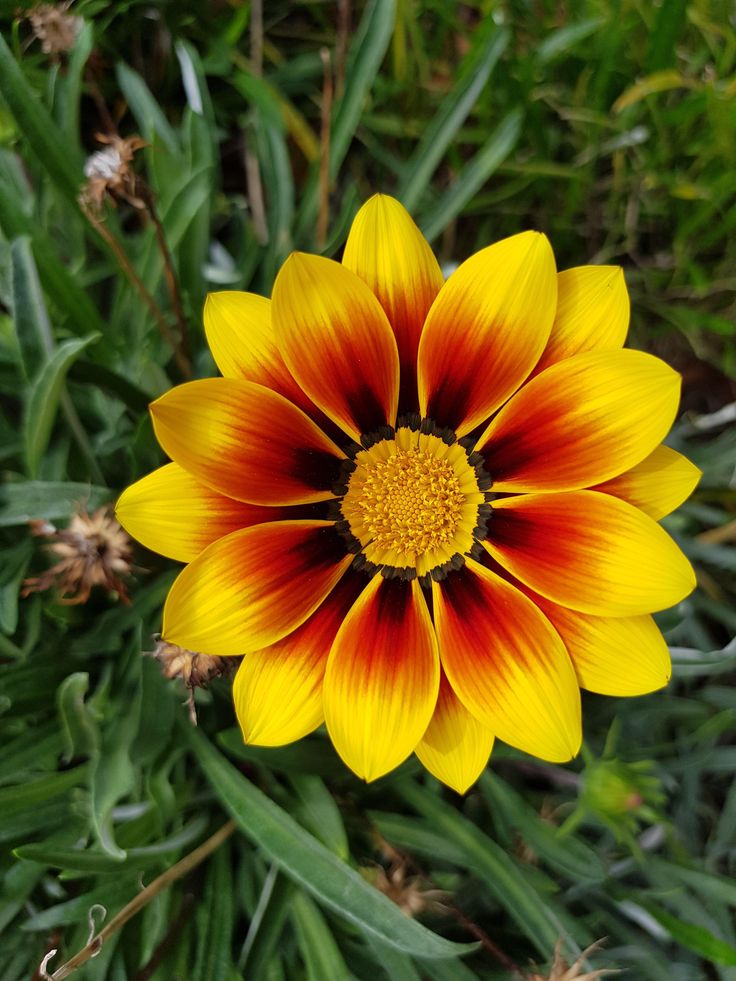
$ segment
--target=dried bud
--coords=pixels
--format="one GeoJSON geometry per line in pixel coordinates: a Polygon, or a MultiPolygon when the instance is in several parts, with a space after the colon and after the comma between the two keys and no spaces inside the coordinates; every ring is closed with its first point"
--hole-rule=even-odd
{"type": "Polygon", "coordinates": [[[398,906],[404,914],[412,918],[426,911],[436,911],[442,909],[442,901],[448,894],[441,890],[429,888],[419,875],[407,876],[407,863],[403,860],[397,860],[386,870],[381,866],[362,868],[361,873],[366,879],[398,906]]]}
{"type": "Polygon", "coordinates": [[[159,639],[154,649],[150,654],[160,663],[163,675],[169,679],[181,679],[188,690],[187,702],[192,723],[196,725],[196,714],[193,694],[194,688],[206,686],[214,678],[231,673],[239,662],[239,658],[214,656],[192,651],[159,639]]]}
{"type": "Polygon", "coordinates": [[[71,5],[71,1],[55,5],[43,3],[37,5],[29,12],[28,16],[34,36],[41,42],[42,49],[45,54],[56,56],[69,52],[74,46],[84,24],[83,18],[67,12],[71,5]]]}
{"type": "Polygon", "coordinates": [[[39,576],[24,580],[22,596],[56,586],[60,593],[60,602],[69,605],[81,604],[87,601],[94,586],[100,586],[116,592],[122,601],[128,602],[127,589],[121,577],[129,575],[131,570],[131,543],[129,537],[112,515],[108,507],[102,507],[91,515],[82,510],[72,517],[68,527],[59,531],[49,522],[38,520],[30,522],[32,534],[49,539],[48,551],[59,558],[55,565],[39,576]]]}
{"type": "Polygon", "coordinates": [[[578,959],[571,966],[567,963],[562,955],[562,941],[558,941],[555,948],[553,961],[549,974],[534,973],[527,975],[527,981],[594,981],[608,975],[619,973],[617,970],[604,968],[582,973],[584,961],[600,946],[600,941],[595,943],[582,952],[578,959]]]}
{"type": "Polygon", "coordinates": [[[103,203],[108,196],[114,205],[116,199],[124,200],[137,209],[142,209],[146,206],[141,194],[138,180],[131,166],[135,153],[147,143],[138,136],[123,138],[116,134],[111,136],[99,134],[95,138],[107,147],[92,154],[87,160],[84,167],[84,173],[87,180],[80,195],[80,204],[99,216],[103,203]]]}

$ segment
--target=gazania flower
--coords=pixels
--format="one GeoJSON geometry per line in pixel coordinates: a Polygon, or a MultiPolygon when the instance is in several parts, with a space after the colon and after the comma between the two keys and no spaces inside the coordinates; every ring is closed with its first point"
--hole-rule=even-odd
{"type": "Polygon", "coordinates": [[[693,569],[656,521],[687,497],[699,472],[678,453],[660,445],[678,410],[679,375],[649,354],[621,349],[628,324],[628,297],[620,269],[588,266],[557,273],[550,244],[542,234],[525,232],[483,249],[462,264],[446,282],[423,236],[398,201],[377,195],[361,209],[352,227],[342,261],[292,254],[277,276],[271,300],[239,292],[215,293],[205,307],[205,330],[222,377],[177,386],[151,406],[156,437],[173,461],[125,491],[116,512],[128,531],[149,547],[188,564],[171,588],[164,610],[163,637],[170,643],[214,655],[245,655],[233,685],[236,710],[246,741],[263,745],[288,744],[324,722],[346,765],[367,781],[385,774],[415,752],[428,769],[452,787],[465,791],[487,762],[494,737],[546,760],[565,761],[577,753],[581,739],[580,687],[617,696],[645,693],[666,685],[670,670],[667,650],[650,614],[678,602],[694,588],[693,569]]]}

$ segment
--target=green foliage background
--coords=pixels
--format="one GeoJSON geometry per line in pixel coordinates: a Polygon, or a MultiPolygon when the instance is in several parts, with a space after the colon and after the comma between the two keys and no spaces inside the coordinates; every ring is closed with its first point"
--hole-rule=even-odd
{"type": "Polygon", "coordinates": [[[238,831],[191,874],[162,891],[79,971],[80,979],[228,981],[232,979],[488,979],[512,977],[510,965],[548,964],[558,936],[569,959],[598,937],[609,939],[593,964],[622,968],[643,981],[736,980],[736,751],[735,626],[736,329],[733,318],[736,259],[736,36],[731,3],[714,0],[579,0],[575,3],[414,0],[266,3],[261,34],[249,3],[78,0],[71,11],[85,19],[73,49],[58,57],[43,53],[23,9],[6,5],[0,46],[0,425],[3,483],[0,487],[0,870],[0,978],[29,979],[52,948],[51,972],[86,943],[90,932],[234,815],[238,831]],[[367,787],[346,771],[320,731],[294,747],[263,751],[241,745],[225,682],[197,694],[199,729],[189,727],[181,691],[147,657],[174,568],[159,557],[139,551],[130,607],[98,592],[84,607],[61,606],[47,593],[19,601],[20,582],[46,562],[26,522],[39,517],[64,524],[80,500],[95,507],[162,462],[147,416],[147,402],[183,378],[143,291],[175,334],[177,325],[154,227],[126,204],[105,208],[104,238],[77,205],[83,164],[105,127],[105,109],[122,135],[141,134],[148,143],[134,165],[151,189],[175,272],[195,375],[215,373],[200,330],[203,298],[210,289],[246,289],[268,294],[277,268],[292,248],[337,254],[359,203],[380,188],[405,201],[446,264],[526,226],[547,232],[562,268],[591,261],[623,264],[633,301],[632,344],[659,352],[684,373],[684,414],[671,439],[705,471],[693,499],[666,523],[698,567],[700,591],[660,619],[674,648],[675,678],[667,692],[629,700],[584,696],[586,755],[563,768],[541,764],[500,746],[478,787],[461,800],[412,764],[367,787]],[[412,921],[370,884],[395,862],[445,895],[412,921]],[[317,243],[324,48],[337,78],[329,147],[329,235],[317,243]],[[641,791],[642,805],[616,809],[619,783],[641,791]],[[264,201],[259,209],[252,174],[258,169],[264,201]]]}

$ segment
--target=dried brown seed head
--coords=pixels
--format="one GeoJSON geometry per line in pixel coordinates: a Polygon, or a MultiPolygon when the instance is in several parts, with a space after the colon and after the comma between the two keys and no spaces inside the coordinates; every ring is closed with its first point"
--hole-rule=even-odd
{"type": "Polygon", "coordinates": [[[83,18],[68,12],[72,2],[66,2],[57,4],[39,3],[27,15],[34,35],[41,43],[43,52],[53,56],[57,56],[68,53],[74,46],[84,24],[83,18]]]}
{"type": "Polygon", "coordinates": [[[73,516],[65,529],[58,530],[47,521],[35,520],[30,523],[32,534],[48,539],[48,551],[58,557],[58,562],[39,576],[26,579],[23,586],[22,596],[56,587],[59,591],[61,603],[69,605],[83,604],[87,601],[93,587],[100,586],[109,591],[115,591],[123,602],[128,602],[127,590],[123,578],[131,573],[131,541],[106,505],[90,515],[81,509],[73,516]]]}

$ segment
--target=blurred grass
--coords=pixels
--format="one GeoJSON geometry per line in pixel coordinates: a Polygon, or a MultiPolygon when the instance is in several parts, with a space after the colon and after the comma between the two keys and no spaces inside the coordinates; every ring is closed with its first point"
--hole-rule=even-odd
{"type": "Polygon", "coordinates": [[[439,0],[266,3],[262,33],[251,5],[78,1],[69,12],[84,19],[71,51],[46,54],[22,9],[5,7],[0,52],[0,439],[4,482],[0,490],[0,738],[0,840],[3,850],[0,955],[3,981],[29,978],[49,949],[60,949],[49,971],[86,944],[95,903],[111,918],[147,884],[235,814],[239,831],[185,880],[162,892],[78,973],[90,979],[376,978],[505,978],[510,963],[548,962],[558,935],[570,954],[603,935],[610,939],[594,965],[619,967],[644,980],[736,979],[734,858],[736,853],[736,692],[734,519],[736,330],[734,323],[736,195],[736,34],[727,2],[444,3],[439,0]],[[501,236],[534,226],[550,235],[561,268],[590,261],[622,263],[633,300],[632,344],[659,352],[684,373],[684,414],[671,439],[705,471],[699,490],[667,524],[699,567],[700,591],[661,619],[675,650],[675,681],[667,693],[634,700],[584,698],[589,761],[553,768],[499,748],[490,775],[464,800],[449,794],[412,764],[368,787],[348,774],[320,733],[280,751],[244,747],[234,729],[226,685],[198,694],[199,731],[187,735],[182,696],[139,651],[150,648],[172,572],[169,562],[141,553],[129,608],[96,593],[85,607],[61,607],[48,595],[18,599],[21,581],[45,562],[24,527],[31,517],[63,522],[81,499],[93,508],[162,461],[145,414],[146,402],[183,378],[185,362],[173,360],[171,336],[200,376],[214,371],[201,331],[202,300],[209,289],[248,289],[268,294],[275,272],[291,248],[317,250],[318,217],[328,218],[324,252],[337,255],[360,201],[379,188],[405,200],[447,265],[501,236]],[[616,758],[627,766],[650,760],[665,800],[632,831],[589,810],[566,837],[555,829],[573,813],[614,719],[621,725],[616,758]],[[150,189],[167,247],[162,252],[151,217],[123,202],[92,223],[77,203],[85,161],[111,126],[146,139],[135,168],[150,189]],[[396,878],[446,893],[418,917],[434,932],[423,931],[354,875],[373,882],[379,865],[396,878]],[[328,50],[335,83],[325,197],[321,186],[323,49],[328,50]],[[482,948],[460,959],[446,943],[480,939],[482,948]]]}

